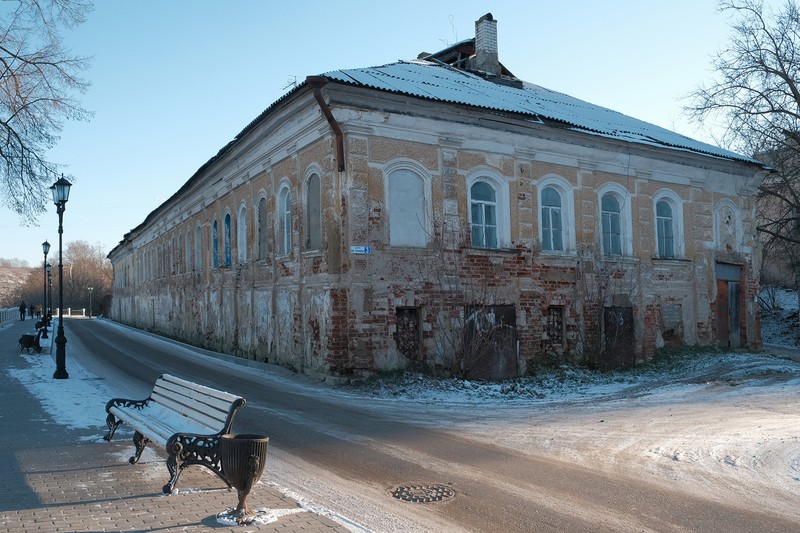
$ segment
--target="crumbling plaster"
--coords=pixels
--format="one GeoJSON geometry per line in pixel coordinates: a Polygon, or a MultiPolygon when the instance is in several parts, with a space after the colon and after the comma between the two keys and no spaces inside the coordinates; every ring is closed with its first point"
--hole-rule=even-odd
{"type": "Polygon", "coordinates": [[[462,113],[457,124],[437,118],[431,104],[413,103],[405,113],[338,107],[333,110],[346,132],[345,173],[335,172],[334,140],[317,112],[298,104],[299,117],[281,121],[280,139],[271,139],[274,124],[253,133],[254,140],[208,169],[195,186],[167,204],[133,236],[132,244],[117,251],[113,258],[115,273],[130,271],[130,281],[115,288],[113,315],[117,320],[238,355],[280,363],[311,373],[360,374],[403,367],[408,361],[393,342],[397,307],[420,308],[421,350],[429,361],[442,364],[440,325],[459,322],[459,305],[469,304],[480,284],[493,286],[492,300],[516,307],[520,373],[542,356],[543,319],[549,306],[565,306],[564,356],[577,357],[585,340],[578,332],[595,327],[584,289],[597,291],[599,268],[621,268],[625,272],[599,305],[623,305],[635,308],[637,359],[644,360],[669,341],[700,345],[713,342],[715,286],[714,263],[721,248],[715,224],[715,205],[735,210],[735,249],[747,279],[746,341],[758,345],[757,307],[752,306],[754,240],[752,203],[737,192],[748,178],[733,165],[687,154],[670,153],[562,131],[547,131],[537,138],[538,126],[486,125],[462,113]],[[458,239],[452,263],[443,267],[435,249],[389,247],[385,173],[388,165],[401,160],[414,162],[429,174],[432,240],[450,235],[458,239]],[[469,249],[468,178],[485,169],[506,180],[509,241],[506,252],[469,249]],[[563,255],[543,253],[539,242],[538,185],[546,176],[558,176],[574,187],[574,219],[577,249],[563,255]],[[607,260],[599,256],[598,190],[611,183],[629,192],[633,244],[630,256],[607,260]],[[653,195],[667,187],[683,200],[684,256],[673,260],[654,260],[653,195]],[[244,204],[248,214],[247,243],[257,241],[255,215],[259,197],[268,199],[268,256],[259,262],[250,249],[247,264],[236,264],[236,212],[244,204]],[[305,251],[304,181],[311,167],[322,176],[323,250],[305,251]],[[276,256],[275,196],[281,183],[289,183],[292,196],[292,250],[287,256],[276,256]],[[213,220],[221,221],[228,211],[232,218],[232,266],[211,269],[210,229],[213,220]],[[182,251],[169,244],[197,228],[202,228],[203,267],[187,273],[182,251]],[[445,296],[448,278],[462,293],[454,298],[445,296]],[[373,247],[371,254],[351,255],[352,245],[373,247]],[[454,309],[441,307],[448,300],[454,309]]]}

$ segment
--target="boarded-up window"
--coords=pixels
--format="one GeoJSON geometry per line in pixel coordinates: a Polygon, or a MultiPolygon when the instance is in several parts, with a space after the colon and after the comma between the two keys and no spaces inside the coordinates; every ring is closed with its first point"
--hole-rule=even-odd
{"type": "Polygon", "coordinates": [[[420,341],[419,310],[413,307],[396,308],[396,327],[395,340],[399,351],[409,360],[416,360],[421,359],[420,341]]]}
{"type": "Polygon", "coordinates": [[[548,307],[545,330],[547,339],[549,345],[555,347],[563,346],[564,338],[564,306],[558,305],[548,307]]]}
{"type": "Polygon", "coordinates": [[[259,201],[258,206],[258,211],[257,215],[258,219],[258,260],[264,260],[267,256],[267,244],[268,240],[267,223],[267,203],[266,198],[262,197],[259,201]]]}
{"type": "Polygon", "coordinates": [[[428,237],[425,230],[425,208],[424,181],[418,174],[406,169],[401,169],[390,173],[388,180],[389,224],[389,242],[393,246],[423,247],[427,245],[428,237]]]}
{"type": "Polygon", "coordinates": [[[313,174],[307,179],[306,202],[306,250],[319,250],[321,247],[321,201],[320,178],[318,174],[313,174]]]}

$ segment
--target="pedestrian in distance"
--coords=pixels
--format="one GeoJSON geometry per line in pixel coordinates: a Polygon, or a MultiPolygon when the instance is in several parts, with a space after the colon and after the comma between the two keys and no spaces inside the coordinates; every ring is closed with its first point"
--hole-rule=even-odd
{"type": "Polygon", "coordinates": [[[19,307],[20,316],[20,320],[24,322],[25,318],[27,307],[24,301],[22,301],[19,307]]]}

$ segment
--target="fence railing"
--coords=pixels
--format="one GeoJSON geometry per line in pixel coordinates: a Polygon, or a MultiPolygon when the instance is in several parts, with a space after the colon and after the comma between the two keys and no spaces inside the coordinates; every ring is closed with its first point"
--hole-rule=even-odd
{"type": "Polygon", "coordinates": [[[10,308],[0,309],[0,326],[4,326],[10,323],[15,320],[19,320],[19,309],[15,307],[16,308],[10,308]]]}
{"type": "MultiPolygon", "coordinates": [[[[78,316],[87,317],[86,308],[75,309],[69,308],[64,308],[64,316],[68,316],[70,317],[74,316],[78,316]]],[[[59,315],[58,308],[53,309],[53,319],[57,319],[59,315]]]]}
{"type": "MultiPolygon", "coordinates": [[[[20,319],[19,308],[15,307],[9,308],[0,309],[0,328],[10,323],[20,319]]],[[[87,317],[87,308],[78,308],[74,309],[70,308],[64,308],[64,316],[71,317],[87,317]]],[[[58,308],[53,310],[53,319],[58,320],[58,308]]],[[[27,313],[25,318],[28,318],[27,313]]]]}

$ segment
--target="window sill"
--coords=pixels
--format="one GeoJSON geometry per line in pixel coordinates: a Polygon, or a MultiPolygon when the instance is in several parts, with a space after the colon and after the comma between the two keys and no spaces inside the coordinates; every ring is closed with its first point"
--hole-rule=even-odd
{"type": "Polygon", "coordinates": [[[462,249],[467,255],[488,256],[496,255],[507,256],[515,256],[520,255],[520,251],[515,248],[484,248],[468,246],[464,246],[462,249]]]}
{"type": "Polygon", "coordinates": [[[540,250],[539,253],[540,255],[545,257],[560,258],[574,258],[578,256],[577,252],[571,250],[567,251],[547,250],[540,250]]]}
{"type": "Polygon", "coordinates": [[[640,259],[634,256],[630,255],[613,255],[609,256],[603,256],[600,261],[607,263],[630,264],[636,264],[640,263],[640,259]]]}
{"type": "Polygon", "coordinates": [[[671,258],[653,257],[650,259],[654,262],[663,263],[680,263],[684,264],[693,262],[692,260],[687,258],[681,258],[677,257],[675,258],[671,258]]]}

